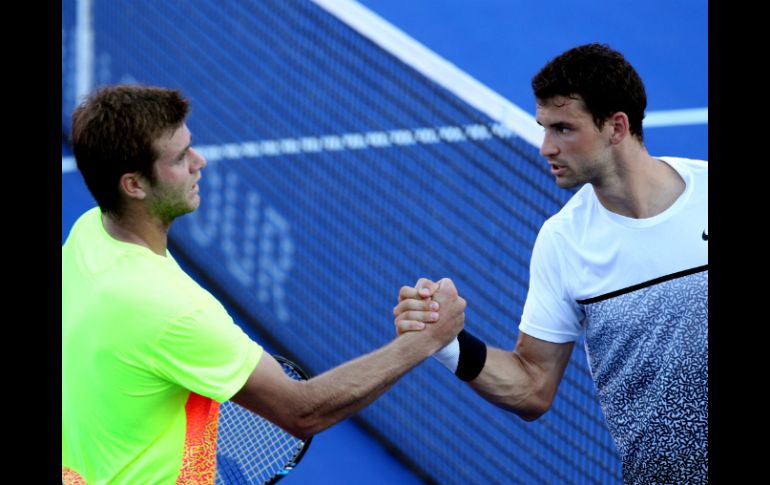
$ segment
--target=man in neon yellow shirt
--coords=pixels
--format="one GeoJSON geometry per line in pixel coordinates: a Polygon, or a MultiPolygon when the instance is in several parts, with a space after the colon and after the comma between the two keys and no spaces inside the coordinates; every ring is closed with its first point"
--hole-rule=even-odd
{"type": "Polygon", "coordinates": [[[381,348],[302,383],[286,377],[277,362],[239,328],[217,300],[182,271],[167,249],[167,233],[174,218],[196,210],[200,203],[198,183],[207,161],[191,147],[192,136],[186,124],[189,102],[177,91],[154,87],[119,85],[97,89],[73,113],[72,135],[74,155],[83,178],[99,206],[84,213],[74,225],[62,249],[62,479],[64,483],[169,483],[214,483],[215,470],[216,419],[219,403],[230,399],[258,413],[297,436],[308,437],[359,411],[387,390],[396,380],[454,338],[463,327],[465,303],[449,280],[443,280],[434,306],[430,300],[411,300],[397,322],[404,330],[420,328],[441,305],[441,317],[421,332],[406,332],[381,348]]]}

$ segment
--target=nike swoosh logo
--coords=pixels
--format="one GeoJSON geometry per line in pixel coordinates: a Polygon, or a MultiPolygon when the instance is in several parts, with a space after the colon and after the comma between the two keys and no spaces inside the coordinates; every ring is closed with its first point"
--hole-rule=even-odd
{"type": "Polygon", "coordinates": [[[705,229],[702,234],[702,238],[704,241],[708,241],[708,234],[705,229]]]}

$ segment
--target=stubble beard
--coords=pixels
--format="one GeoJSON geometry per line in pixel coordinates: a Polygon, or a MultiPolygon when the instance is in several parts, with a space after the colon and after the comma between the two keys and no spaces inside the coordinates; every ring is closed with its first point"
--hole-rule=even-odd
{"type": "Polygon", "coordinates": [[[194,212],[200,206],[200,198],[196,196],[196,201],[194,202],[184,197],[173,194],[163,193],[152,203],[150,211],[152,215],[159,218],[164,224],[169,225],[177,218],[183,215],[194,212]]]}

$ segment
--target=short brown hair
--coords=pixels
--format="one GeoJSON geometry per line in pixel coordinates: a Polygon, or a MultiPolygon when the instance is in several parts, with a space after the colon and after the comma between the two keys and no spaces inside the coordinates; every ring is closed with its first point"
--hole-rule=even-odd
{"type": "Polygon", "coordinates": [[[96,89],[73,111],[71,135],[74,155],[79,169],[91,194],[105,213],[120,214],[119,179],[125,173],[138,172],[154,182],[153,164],[158,157],[153,143],[165,133],[179,128],[184,124],[189,110],[189,102],[179,91],[157,87],[136,85],[112,85],[96,89]]]}

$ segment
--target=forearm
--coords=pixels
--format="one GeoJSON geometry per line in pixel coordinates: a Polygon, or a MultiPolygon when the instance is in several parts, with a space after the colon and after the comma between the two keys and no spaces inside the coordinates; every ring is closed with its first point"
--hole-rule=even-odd
{"type": "Polygon", "coordinates": [[[295,411],[295,416],[297,432],[303,435],[311,435],[319,432],[354,414],[375,400],[391,387],[397,380],[429,356],[439,346],[418,334],[410,333],[401,336],[377,350],[353,360],[315,377],[303,384],[300,397],[296,402],[301,403],[295,411]]]}
{"type": "Polygon", "coordinates": [[[539,418],[550,406],[553,395],[544,391],[543,387],[538,385],[537,369],[530,365],[517,353],[494,348],[488,346],[486,362],[482,371],[473,381],[469,382],[470,387],[483,398],[501,408],[515,413],[524,419],[529,421],[539,418]]]}
{"type": "Polygon", "coordinates": [[[440,282],[435,298],[443,310],[442,316],[423,331],[404,334],[381,348],[337,367],[307,381],[297,381],[287,378],[276,361],[270,355],[258,364],[243,387],[233,398],[238,403],[259,414],[298,437],[306,437],[319,432],[357,412],[383,394],[402,376],[440,348],[444,346],[463,329],[466,301],[459,296],[451,280],[445,279],[440,282]]]}

